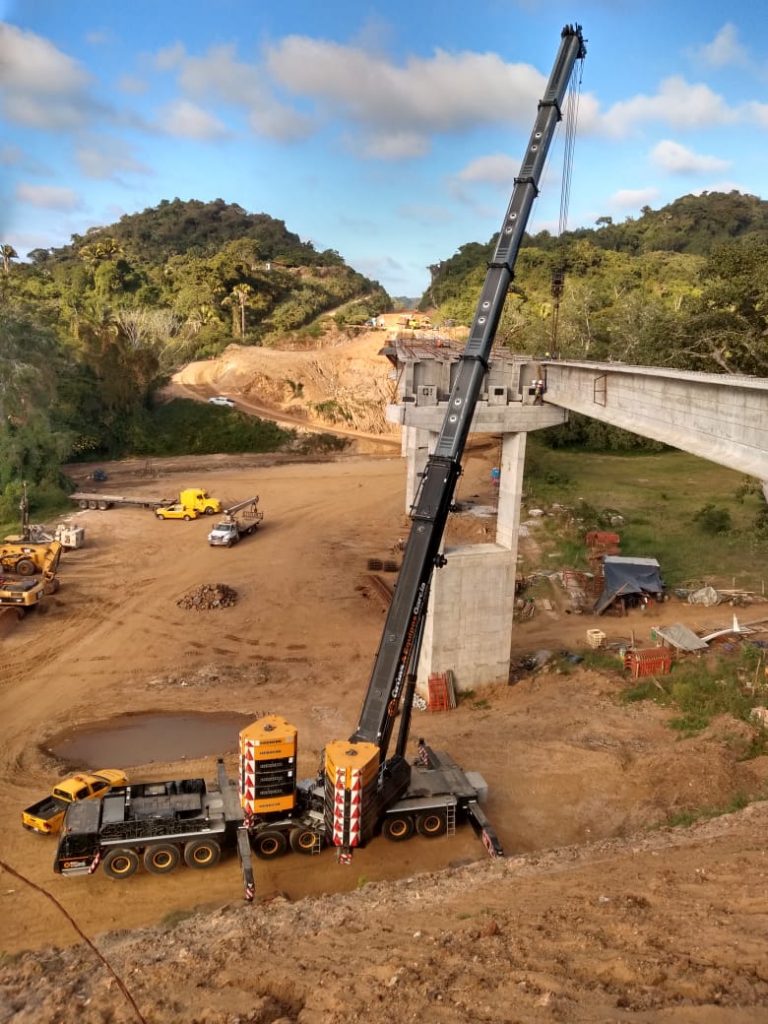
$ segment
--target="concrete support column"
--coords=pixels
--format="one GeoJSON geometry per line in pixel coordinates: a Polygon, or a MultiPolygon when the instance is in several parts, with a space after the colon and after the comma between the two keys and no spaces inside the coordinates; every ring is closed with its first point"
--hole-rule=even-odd
{"type": "Polygon", "coordinates": [[[503,434],[499,486],[497,518],[496,543],[510,550],[516,559],[520,518],[520,513],[527,434],[523,432],[503,434]]]}
{"type": "Polygon", "coordinates": [[[425,696],[430,674],[452,671],[456,689],[461,692],[485,685],[508,682],[515,592],[515,558],[513,552],[496,544],[476,544],[444,551],[448,564],[434,572],[417,677],[417,689],[425,696]]]}
{"type": "Polygon", "coordinates": [[[410,513],[429,455],[434,449],[438,434],[422,428],[404,425],[403,429],[406,465],[405,513],[410,513]]]}

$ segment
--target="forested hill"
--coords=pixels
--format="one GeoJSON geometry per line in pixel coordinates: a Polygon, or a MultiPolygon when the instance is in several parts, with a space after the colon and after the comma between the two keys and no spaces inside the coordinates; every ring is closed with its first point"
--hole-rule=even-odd
{"type": "MultiPolygon", "coordinates": [[[[506,304],[496,341],[522,352],[558,351],[562,356],[616,360],[710,371],[768,375],[768,201],[734,192],[684,196],[657,211],[646,207],[639,218],[616,223],[607,217],[599,218],[594,229],[580,229],[555,237],[546,232],[526,237],[518,259],[512,291],[506,304]],[[558,279],[561,295],[556,297],[558,279]]],[[[469,323],[495,244],[495,237],[486,244],[471,242],[443,262],[431,267],[432,281],[421,301],[422,308],[437,307],[443,319],[469,323]]]]}
{"type": "Polygon", "coordinates": [[[346,314],[348,319],[364,321],[370,314],[388,309],[391,300],[379,284],[352,270],[335,250],[316,251],[312,243],[304,242],[281,221],[264,214],[253,214],[220,199],[208,203],[175,199],[139,213],[123,216],[117,224],[89,229],[84,236],[74,235],[70,245],[53,249],[36,249],[28,254],[29,265],[14,265],[16,298],[29,296],[58,308],[60,328],[73,330],[83,310],[99,317],[132,311],[163,311],[177,335],[194,336],[193,354],[205,354],[234,339],[248,343],[265,342],[270,334],[308,329],[318,316],[341,305],[358,301],[346,314]]]}
{"type": "Polygon", "coordinates": [[[73,237],[69,246],[33,250],[24,263],[11,245],[0,242],[0,524],[15,518],[22,480],[29,482],[34,511],[47,496],[60,501],[60,464],[74,458],[203,451],[258,450],[281,443],[280,432],[266,430],[238,415],[196,403],[194,410],[159,408],[155,397],[171,371],[187,361],[221,352],[227,345],[312,344],[324,335],[391,309],[391,300],[382,287],[351,268],[335,250],[318,251],[267,213],[252,214],[231,203],[174,200],[73,237]]]}
{"type": "MultiPolygon", "coordinates": [[[[134,214],[124,215],[118,223],[104,228],[91,228],[84,236],[74,235],[70,246],[51,251],[57,257],[75,256],[84,246],[102,244],[109,239],[115,239],[132,258],[151,264],[162,263],[173,255],[211,256],[234,240],[249,239],[256,244],[255,249],[263,259],[273,259],[278,256],[301,263],[315,264],[322,261],[342,262],[336,253],[318,254],[311,243],[303,243],[297,235],[287,230],[284,222],[263,213],[250,214],[237,204],[229,204],[221,199],[206,203],[196,200],[183,201],[177,198],[171,201],[164,200],[156,207],[134,214]]],[[[34,261],[39,256],[45,259],[46,249],[29,254],[34,261]]]]}

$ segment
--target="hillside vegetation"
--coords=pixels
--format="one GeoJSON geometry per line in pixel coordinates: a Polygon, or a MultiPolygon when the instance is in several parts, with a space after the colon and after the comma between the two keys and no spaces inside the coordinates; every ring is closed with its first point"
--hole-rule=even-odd
{"type": "MultiPolygon", "coordinates": [[[[563,358],[613,359],[633,363],[726,373],[768,374],[768,203],[756,197],[733,192],[685,196],[656,212],[646,207],[639,218],[618,223],[601,216],[593,229],[582,229],[554,237],[546,231],[526,238],[496,339],[516,352],[558,352],[563,358]]],[[[437,307],[442,318],[465,324],[471,318],[496,238],[483,245],[474,241],[463,246],[452,257],[431,267],[432,281],[421,302],[422,308],[437,307]]]]}
{"type": "Polygon", "coordinates": [[[270,450],[286,442],[286,432],[251,429],[242,414],[224,409],[198,410],[198,415],[159,413],[154,397],[173,370],[191,359],[217,354],[230,344],[268,345],[276,341],[313,345],[326,332],[389,310],[392,301],[379,284],[354,271],[333,249],[320,252],[267,214],[251,214],[220,199],[210,203],[175,199],[106,227],[95,227],[62,248],[33,250],[24,264],[10,245],[1,245],[0,304],[0,521],[14,518],[22,478],[30,482],[37,507],[61,496],[60,464],[81,457],[100,458],[152,450],[172,418],[176,452],[200,450],[200,433],[214,413],[219,427],[206,433],[228,437],[236,450],[270,450]]]}
{"type": "MultiPolygon", "coordinates": [[[[60,465],[78,458],[102,458],[154,450],[159,442],[167,453],[199,450],[201,426],[187,410],[159,419],[155,396],[172,371],[194,359],[219,354],[229,344],[314,348],[327,331],[360,324],[394,305],[380,285],[355,272],[335,250],[317,251],[278,220],[219,200],[209,203],[176,199],[104,227],[94,227],[62,248],[33,250],[24,264],[10,245],[0,246],[0,521],[14,518],[22,479],[28,480],[35,503],[61,499],[60,465]]],[[[517,352],[558,352],[565,357],[604,359],[723,372],[768,375],[768,202],[734,192],[686,196],[656,212],[646,207],[638,219],[617,224],[602,216],[594,227],[554,237],[546,232],[525,239],[496,340],[517,352]]],[[[449,259],[430,268],[433,279],[420,305],[438,308],[436,323],[470,324],[493,247],[470,241],[449,259]]],[[[548,434],[551,444],[623,449],[649,445],[604,425],[574,417],[568,426],[548,434]]],[[[234,448],[266,450],[286,443],[281,431],[247,431],[242,413],[217,408],[220,426],[234,448]]]]}

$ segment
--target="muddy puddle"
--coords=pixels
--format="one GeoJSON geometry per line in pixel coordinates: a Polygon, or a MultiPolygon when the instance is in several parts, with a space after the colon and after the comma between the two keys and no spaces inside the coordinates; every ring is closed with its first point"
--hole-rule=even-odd
{"type": "Polygon", "coordinates": [[[237,750],[239,731],[253,721],[253,716],[227,713],[138,713],[121,716],[62,733],[55,737],[43,748],[46,753],[73,767],[95,769],[107,767],[123,769],[153,762],[165,762],[226,754],[237,750]]]}

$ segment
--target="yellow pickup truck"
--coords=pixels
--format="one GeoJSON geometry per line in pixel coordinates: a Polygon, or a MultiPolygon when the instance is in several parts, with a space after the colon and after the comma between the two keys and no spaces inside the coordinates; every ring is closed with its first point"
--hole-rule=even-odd
{"type": "Polygon", "coordinates": [[[60,781],[52,790],[51,794],[22,811],[22,823],[25,829],[42,834],[53,834],[60,831],[68,806],[74,802],[102,797],[114,787],[127,785],[128,779],[123,771],[112,769],[104,769],[91,773],[79,773],[60,781]]]}
{"type": "Polygon", "coordinates": [[[187,521],[199,518],[200,514],[198,510],[182,504],[174,504],[169,506],[157,508],[155,512],[156,517],[161,520],[172,519],[181,519],[187,521]]]}

